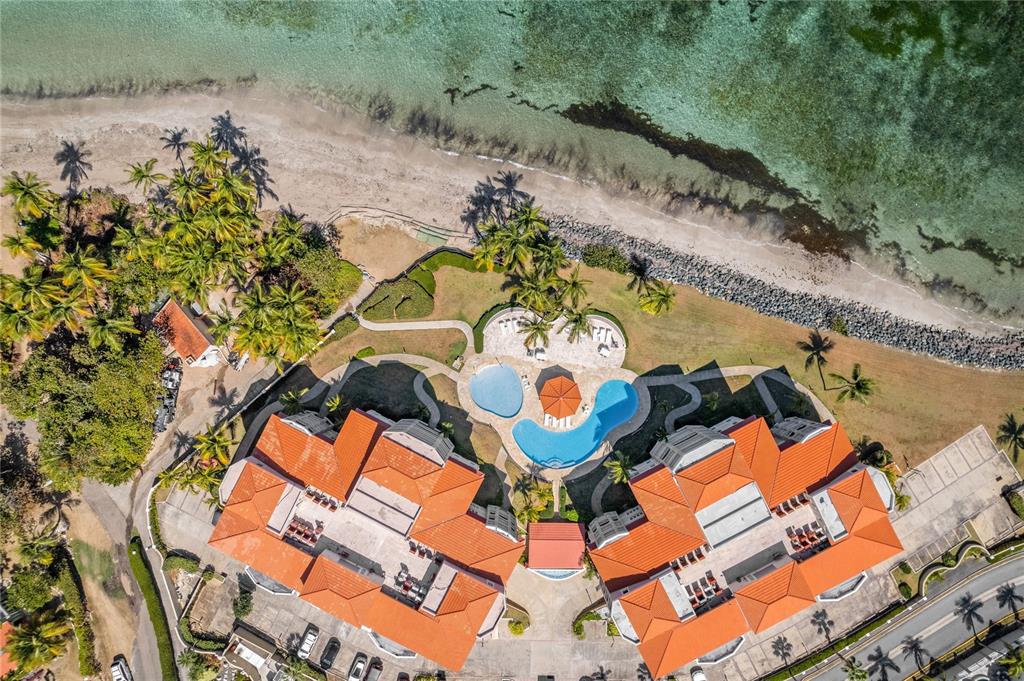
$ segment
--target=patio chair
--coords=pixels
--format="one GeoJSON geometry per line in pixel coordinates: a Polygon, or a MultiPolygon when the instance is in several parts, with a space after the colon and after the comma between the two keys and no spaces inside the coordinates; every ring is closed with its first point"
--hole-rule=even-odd
{"type": "Polygon", "coordinates": [[[573,417],[566,417],[566,426],[567,428],[571,428],[573,427],[572,418],[573,417]]]}
{"type": "Polygon", "coordinates": [[[598,354],[602,357],[606,358],[610,356],[610,350],[608,346],[601,344],[598,348],[598,354]]]}

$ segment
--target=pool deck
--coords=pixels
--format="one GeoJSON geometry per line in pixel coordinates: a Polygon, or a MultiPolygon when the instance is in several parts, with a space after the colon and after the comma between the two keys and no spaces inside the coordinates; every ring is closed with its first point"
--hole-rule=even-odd
{"type": "Polygon", "coordinates": [[[614,322],[600,315],[588,315],[593,331],[591,337],[583,337],[574,342],[569,342],[567,332],[560,332],[564,319],[556,320],[549,336],[549,341],[543,349],[543,359],[538,359],[523,345],[524,335],[516,330],[515,324],[533,318],[534,314],[517,307],[500,312],[491,319],[483,330],[484,354],[518,359],[541,366],[571,364],[591,371],[606,368],[620,368],[625,361],[626,345],[622,332],[614,322]],[[602,350],[608,354],[602,357],[602,350]]]}
{"type": "MultiPolygon", "coordinates": [[[[582,398],[581,408],[573,418],[573,428],[585,421],[589,412],[583,412],[583,404],[592,409],[598,388],[607,381],[617,379],[633,384],[637,377],[635,373],[620,367],[603,366],[598,367],[565,362],[552,362],[550,355],[547,361],[541,362],[522,356],[496,355],[487,352],[468,357],[460,373],[457,388],[460,403],[473,419],[491,425],[498,433],[510,457],[524,471],[534,471],[546,480],[560,479],[571,473],[575,467],[560,469],[543,468],[527,456],[519,447],[512,434],[512,426],[521,419],[530,419],[543,427],[543,411],[536,392],[544,381],[559,373],[568,373],[579,386],[582,398]],[[523,387],[523,405],[518,415],[512,418],[502,418],[477,406],[471,396],[469,382],[477,370],[497,362],[511,367],[519,377],[527,376],[527,385],[523,387]]],[[[609,452],[610,446],[606,440],[587,460],[603,458],[609,452]]]]}

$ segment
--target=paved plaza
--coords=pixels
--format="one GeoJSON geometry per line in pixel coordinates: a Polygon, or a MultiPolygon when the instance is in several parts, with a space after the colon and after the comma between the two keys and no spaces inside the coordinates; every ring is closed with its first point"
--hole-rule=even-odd
{"type": "Polygon", "coordinates": [[[484,327],[484,354],[527,360],[539,366],[555,364],[569,364],[595,369],[620,367],[625,360],[626,343],[622,332],[614,322],[600,315],[588,315],[592,332],[570,343],[568,330],[563,330],[565,318],[555,320],[547,343],[533,348],[525,348],[523,327],[536,316],[523,308],[513,307],[498,313],[484,327]]]}

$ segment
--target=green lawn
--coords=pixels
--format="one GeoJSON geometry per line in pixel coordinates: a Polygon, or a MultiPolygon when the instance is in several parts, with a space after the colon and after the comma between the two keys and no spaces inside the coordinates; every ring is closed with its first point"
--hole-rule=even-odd
{"type": "Polygon", "coordinates": [[[456,329],[375,332],[359,327],[350,333],[326,343],[309,361],[310,369],[319,377],[347,362],[360,350],[367,347],[373,347],[375,355],[390,354],[411,354],[427,357],[448,365],[466,349],[466,336],[456,329]]]}
{"type": "Polygon", "coordinates": [[[126,596],[120,583],[115,577],[115,569],[111,553],[99,549],[79,539],[72,539],[70,543],[72,552],[75,558],[75,563],[81,574],[101,586],[111,597],[120,598],[126,596]]]}

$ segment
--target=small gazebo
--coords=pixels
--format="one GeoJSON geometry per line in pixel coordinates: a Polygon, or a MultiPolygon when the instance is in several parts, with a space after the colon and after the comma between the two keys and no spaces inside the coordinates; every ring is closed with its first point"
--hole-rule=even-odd
{"type": "Polygon", "coordinates": [[[571,379],[564,375],[560,375],[550,379],[545,382],[538,394],[544,412],[558,419],[566,418],[575,414],[581,403],[581,395],[578,385],[571,379]]]}

